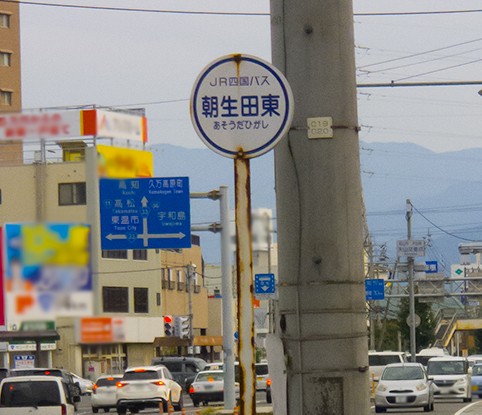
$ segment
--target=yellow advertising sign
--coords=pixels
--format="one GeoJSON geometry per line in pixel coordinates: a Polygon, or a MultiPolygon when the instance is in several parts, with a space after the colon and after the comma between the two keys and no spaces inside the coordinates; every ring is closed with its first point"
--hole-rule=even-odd
{"type": "Polygon", "coordinates": [[[153,176],[153,156],[151,152],[132,149],[97,145],[98,161],[98,169],[99,177],[118,178],[140,178],[153,176]]]}

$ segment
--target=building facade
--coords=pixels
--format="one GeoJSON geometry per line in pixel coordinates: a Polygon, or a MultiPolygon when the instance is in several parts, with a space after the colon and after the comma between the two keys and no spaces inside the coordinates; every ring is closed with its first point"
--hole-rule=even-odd
{"type": "MultiPolygon", "coordinates": [[[[50,366],[63,367],[92,379],[103,373],[120,373],[126,366],[149,364],[156,351],[154,340],[164,337],[163,315],[186,316],[192,313],[192,332],[195,337],[205,335],[208,327],[207,291],[203,283],[203,262],[199,236],[192,235],[192,248],[183,249],[101,250],[98,242],[94,243],[97,235],[94,231],[91,236],[92,248],[92,279],[91,314],[55,316],[55,326],[61,337],[56,346],[44,347],[36,366],[50,366]],[[187,273],[188,266],[195,266],[195,272],[188,280],[187,273]]],[[[0,190],[2,197],[0,204],[0,227],[10,223],[81,223],[90,225],[92,229],[99,229],[98,217],[89,213],[98,208],[88,205],[97,202],[89,197],[89,166],[85,159],[79,158],[74,161],[63,161],[65,157],[30,164],[12,163],[8,166],[0,166],[0,190]]],[[[9,346],[1,352],[4,366],[14,367],[16,356],[31,354],[33,346],[9,346]]],[[[47,321],[52,319],[51,315],[30,316],[27,312],[23,315],[7,315],[7,330],[19,330],[24,320],[47,321]]],[[[79,306],[73,301],[72,308],[79,306]]]]}
{"type": "MultiPolygon", "coordinates": [[[[0,2],[0,112],[16,112],[20,111],[22,107],[21,86],[21,78],[20,33],[19,5],[15,3],[0,2]]],[[[17,142],[0,143],[0,165],[10,164],[13,161],[17,162],[22,159],[22,144],[17,142]]]]}

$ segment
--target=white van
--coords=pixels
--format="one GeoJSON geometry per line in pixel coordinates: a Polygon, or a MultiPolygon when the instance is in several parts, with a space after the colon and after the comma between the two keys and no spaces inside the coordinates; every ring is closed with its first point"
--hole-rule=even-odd
{"type": "Polygon", "coordinates": [[[427,372],[430,379],[432,379],[437,388],[435,391],[435,397],[449,399],[459,398],[466,402],[472,401],[471,388],[471,377],[469,371],[469,363],[465,357],[458,357],[448,356],[446,357],[434,357],[429,360],[427,366],[427,372]]]}
{"type": "Polygon", "coordinates": [[[420,350],[420,352],[416,354],[416,361],[417,363],[421,363],[423,366],[427,367],[428,362],[431,358],[436,357],[442,357],[451,356],[445,348],[433,347],[429,347],[431,348],[427,348],[420,350]]]}
{"type": "Polygon", "coordinates": [[[388,364],[397,363],[403,363],[408,361],[406,354],[404,352],[390,351],[369,351],[369,362],[370,380],[380,377],[383,370],[388,364]]]}
{"type": "Polygon", "coordinates": [[[73,415],[76,413],[74,403],[80,401],[80,396],[72,396],[66,383],[57,377],[49,376],[23,376],[21,377],[12,377],[3,379],[0,384],[0,415],[73,415]]]}

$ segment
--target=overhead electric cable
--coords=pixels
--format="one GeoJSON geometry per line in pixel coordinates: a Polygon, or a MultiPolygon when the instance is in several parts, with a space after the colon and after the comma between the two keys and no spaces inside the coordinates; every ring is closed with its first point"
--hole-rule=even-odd
{"type": "Polygon", "coordinates": [[[429,219],[412,204],[411,205],[414,210],[428,222],[433,226],[444,233],[457,239],[466,241],[471,242],[479,242],[472,239],[470,239],[464,238],[449,232],[439,226],[429,219]]]}
{"type": "Polygon", "coordinates": [[[63,8],[84,9],[94,10],[115,11],[133,12],[150,13],[171,14],[203,15],[244,16],[268,16],[271,14],[267,12],[218,12],[214,11],[172,10],[150,9],[101,6],[76,5],[74,4],[61,3],[57,4],[44,2],[38,2],[19,0],[0,0],[0,2],[11,3],[16,3],[26,5],[42,6],[63,8]]]}
{"type": "MultiPolygon", "coordinates": [[[[36,2],[23,0],[0,0],[0,2],[11,3],[16,3],[26,5],[69,8],[83,9],[132,12],[155,13],[178,14],[216,15],[229,15],[252,16],[270,16],[270,12],[217,12],[169,10],[134,8],[99,6],[77,5],[73,4],[61,3],[36,2]]],[[[423,11],[395,12],[375,12],[353,13],[354,16],[364,17],[371,16],[400,16],[423,15],[465,14],[470,13],[478,13],[482,12],[482,9],[466,9],[464,10],[423,11]]]]}
{"type": "Polygon", "coordinates": [[[455,65],[450,66],[422,73],[402,78],[396,80],[392,80],[392,83],[396,83],[400,81],[401,81],[431,74],[451,69],[459,67],[464,66],[482,61],[482,59],[480,58],[469,62],[462,63],[455,65]]]}
{"type": "Polygon", "coordinates": [[[467,41],[455,44],[426,51],[416,53],[401,57],[386,60],[370,64],[359,66],[358,69],[384,64],[419,56],[428,54],[448,49],[468,44],[477,42],[482,41],[482,38],[478,38],[470,41],[467,41]]]}

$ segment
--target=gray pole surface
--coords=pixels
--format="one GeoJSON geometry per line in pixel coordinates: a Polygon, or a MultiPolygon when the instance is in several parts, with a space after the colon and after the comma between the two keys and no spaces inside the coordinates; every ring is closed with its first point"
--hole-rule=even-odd
{"type": "Polygon", "coordinates": [[[276,146],[275,155],[279,256],[279,300],[277,333],[283,342],[287,369],[287,402],[289,414],[318,415],[322,414],[365,415],[369,412],[368,347],[364,285],[362,204],[357,115],[352,1],[348,0],[329,1],[309,0],[271,0],[273,62],[286,76],[294,93],[295,111],[291,132],[276,146]],[[311,140],[307,138],[307,117],[333,117],[334,135],[332,139],[311,140]]]}
{"type": "Polygon", "coordinates": [[[223,349],[224,363],[223,367],[224,371],[224,409],[234,409],[236,403],[235,388],[234,348],[233,309],[233,296],[232,277],[230,255],[230,240],[228,186],[220,186],[220,193],[221,248],[222,278],[222,310],[223,316],[222,320],[223,332],[223,349]]]}
{"type": "MultiPolygon", "coordinates": [[[[408,271],[409,293],[409,303],[410,335],[410,342],[411,362],[416,362],[416,334],[415,311],[415,303],[414,280],[414,257],[408,257],[408,271]]],[[[409,199],[407,199],[406,203],[407,213],[406,211],[407,227],[407,239],[410,240],[411,238],[411,227],[412,207],[411,203],[409,199]]]]}

